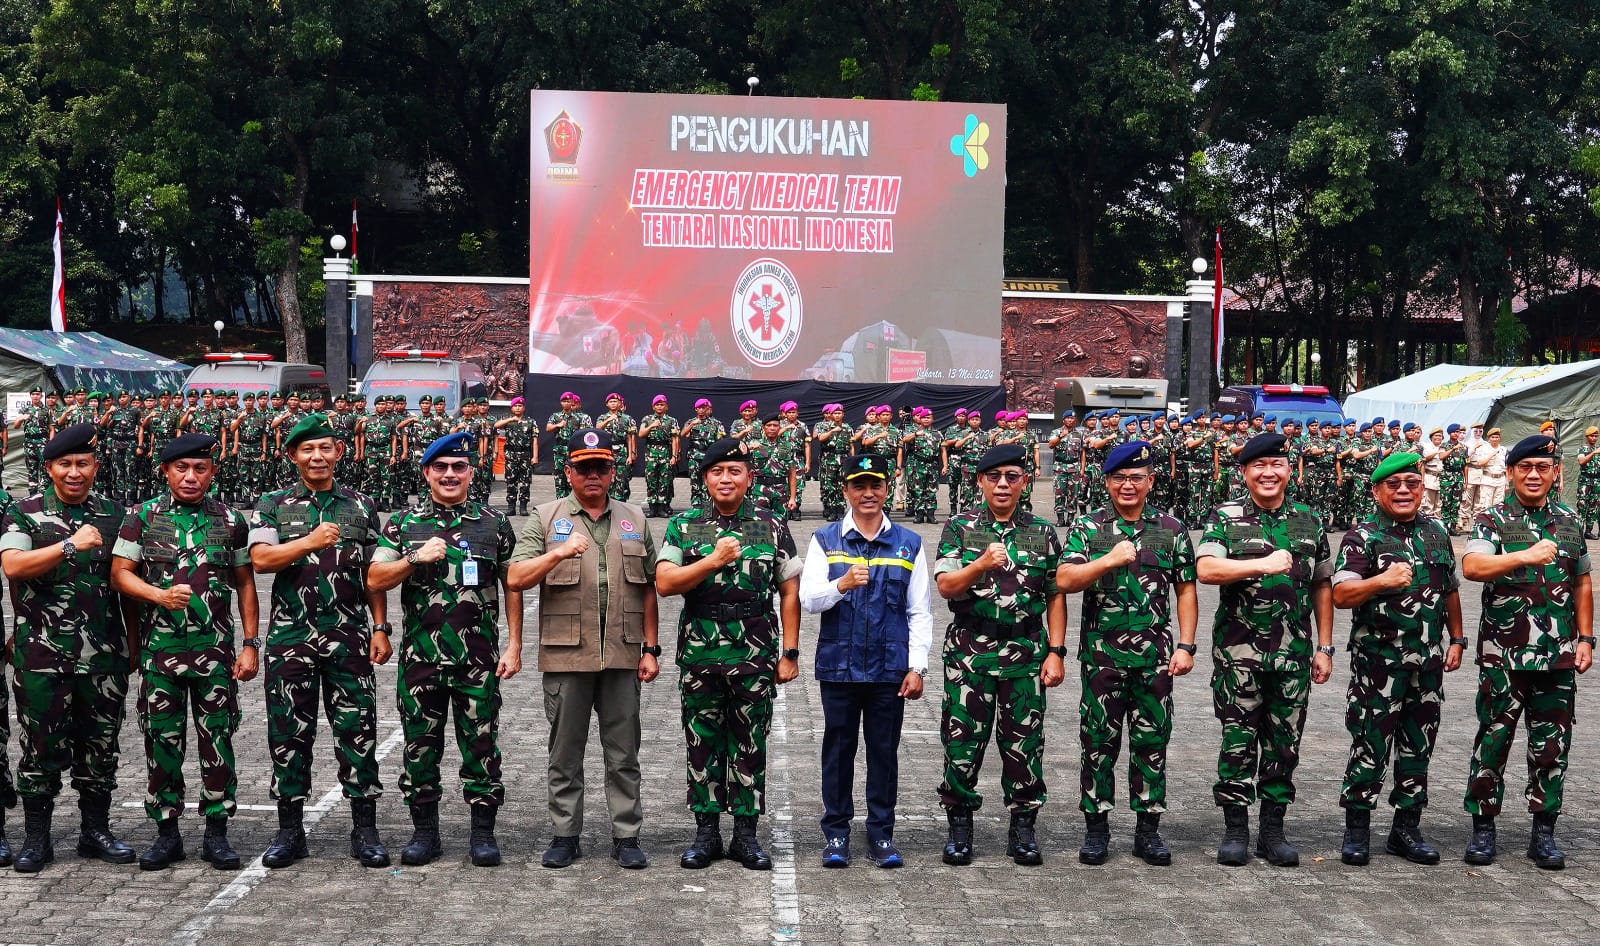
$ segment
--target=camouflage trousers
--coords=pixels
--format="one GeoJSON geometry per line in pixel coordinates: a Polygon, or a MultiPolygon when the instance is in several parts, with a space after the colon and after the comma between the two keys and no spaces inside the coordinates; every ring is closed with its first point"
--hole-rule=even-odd
{"type": "Polygon", "coordinates": [[[399,508],[391,502],[391,482],[394,468],[390,464],[390,458],[386,455],[377,455],[369,454],[363,462],[365,491],[374,501],[380,510],[399,508]]]}
{"type": "MultiPolygon", "coordinates": [[[[1063,521],[1070,523],[1078,514],[1077,502],[1079,489],[1077,471],[1074,467],[1055,473],[1054,484],[1053,509],[1058,522],[1063,521]]],[[[957,511],[952,506],[952,512],[957,511]]]]}
{"type": "Polygon", "coordinates": [[[1464,486],[1464,475],[1461,471],[1452,472],[1447,470],[1440,476],[1440,512],[1438,517],[1447,528],[1456,529],[1460,516],[1464,486]]]}
{"type": "Polygon", "coordinates": [[[134,488],[137,478],[136,469],[141,460],[136,454],[137,446],[135,440],[129,439],[111,441],[111,482],[107,491],[112,497],[122,502],[131,504],[134,499],[134,488]]]}
{"type": "Polygon", "coordinates": [[[263,475],[268,465],[266,458],[259,453],[253,454],[242,453],[237,459],[236,476],[234,491],[236,496],[243,502],[253,503],[267,490],[263,481],[263,475]]]}
{"type": "Polygon", "coordinates": [[[818,482],[822,509],[826,517],[840,516],[847,505],[843,495],[842,478],[845,456],[837,454],[825,454],[819,462],[818,482]]]}
{"type": "Polygon", "coordinates": [[[631,500],[632,458],[624,451],[615,451],[615,458],[616,469],[612,484],[608,492],[610,499],[622,502],[627,502],[631,500]]]}
{"type": "Polygon", "coordinates": [[[405,742],[405,757],[399,786],[407,806],[438,802],[442,796],[440,769],[443,756],[447,713],[453,712],[457,745],[461,756],[460,774],[465,802],[499,807],[504,801],[504,788],[501,778],[501,756],[497,739],[501,694],[493,666],[477,667],[404,661],[401,666],[398,706],[405,742]]]}
{"type": "Polygon", "coordinates": [[[687,806],[696,813],[730,812],[735,815],[758,815],[764,812],[767,738],[773,715],[776,681],[775,673],[727,674],[716,668],[683,667],[680,677],[681,712],[686,744],[687,806]]]}
{"type": "Polygon", "coordinates": [[[1110,812],[1115,806],[1115,768],[1121,746],[1125,720],[1128,736],[1128,789],[1130,805],[1135,812],[1161,813],[1166,810],[1166,753],[1172,730],[1172,678],[1165,666],[1140,668],[1104,666],[1082,663],[1081,672],[1080,722],[1082,810],[1089,813],[1110,812]]]}
{"type": "Polygon", "coordinates": [[[944,747],[944,777],[937,791],[944,808],[980,809],[983,800],[976,784],[992,733],[1000,754],[1002,795],[1007,808],[1014,810],[1037,809],[1046,801],[1046,787],[1043,775],[1044,719],[1047,700],[1038,675],[1011,677],[967,672],[946,662],[940,738],[944,747]]]}
{"type": "Polygon", "coordinates": [[[21,796],[53,798],[61,792],[62,772],[70,772],[74,790],[110,794],[117,786],[116,775],[128,678],[126,673],[93,674],[14,671],[13,682],[17,704],[20,755],[15,786],[21,796]]]}
{"type": "Polygon", "coordinates": [[[1579,478],[1576,512],[1582,520],[1586,531],[1600,524],[1600,457],[1589,465],[1597,470],[1596,474],[1582,474],[1579,478]]]}
{"type": "Polygon", "coordinates": [[[376,686],[372,664],[365,652],[333,657],[302,654],[269,654],[266,661],[265,690],[268,744],[273,766],[272,798],[299,801],[308,798],[312,785],[311,773],[318,720],[318,700],[320,694],[332,735],[339,779],[347,798],[376,798],[382,794],[376,757],[377,731],[376,686]]]}
{"type": "Polygon", "coordinates": [[[690,503],[692,508],[703,508],[708,500],[708,493],[703,478],[699,473],[699,466],[704,457],[704,450],[692,450],[687,453],[685,467],[690,489],[690,503]]]}
{"type": "Polygon", "coordinates": [[[531,451],[508,451],[505,460],[505,480],[507,492],[507,506],[514,509],[520,506],[527,506],[529,502],[533,469],[531,451]]]}
{"type": "Polygon", "coordinates": [[[671,455],[669,450],[651,447],[647,450],[644,471],[648,505],[654,506],[670,507],[674,500],[674,491],[675,483],[672,468],[670,463],[671,455]]]}
{"type": "Polygon", "coordinates": [[[938,471],[933,458],[915,458],[907,464],[905,478],[908,505],[912,513],[931,517],[936,513],[938,471]]]}
{"type": "Polygon", "coordinates": [[[564,446],[552,448],[551,454],[552,470],[554,481],[555,497],[560,498],[571,494],[571,486],[564,472],[568,451],[564,446]]]}
{"type": "MultiPolygon", "coordinates": [[[[478,503],[487,505],[494,482],[494,451],[492,447],[488,454],[481,458],[474,475],[472,486],[472,494],[478,503]]],[[[402,488],[401,493],[402,503],[407,489],[402,488]]]]}
{"type": "Polygon", "coordinates": [[[144,670],[138,701],[139,722],[144,738],[148,777],[145,808],[148,817],[160,821],[180,816],[186,791],[183,770],[187,730],[185,713],[193,714],[201,781],[198,810],[204,817],[231,816],[235,808],[237,777],[232,737],[240,722],[236,688],[228,662],[204,661],[170,671],[144,670]]]}
{"type": "Polygon", "coordinates": [[[1349,703],[1344,724],[1353,739],[1341,792],[1341,807],[1370,810],[1376,806],[1392,751],[1394,760],[1394,783],[1388,802],[1397,809],[1419,809],[1427,807],[1428,770],[1439,727],[1443,697],[1443,668],[1399,667],[1357,651],[1352,656],[1351,677],[1347,694],[1349,703]]]}
{"type": "Polygon", "coordinates": [[[36,439],[28,438],[24,440],[25,462],[28,483],[30,487],[30,492],[38,492],[45,477],[43,470],[42,451],[45,444],[45,439],[36,439]]]}
{"type": "Polygon", "coordinates": [[[1256,799],[1281,804],[1291,804],[1296,797],[1293,776],[1299,760],[1299,744],[1305,721],[1310,689],[1310,668],[1281,671],[1263,670],[1220,662],[1215,665],[1212,681],[1215,714],[1222,727],[1217,779],[1212,789],[1216,805],[1251,805],[1256,799]]]}
{"type": "Polygon", "coordinates": [[[9,737],[9,688],[4,680],[9,662],[0,661],[0,808],[15,808],[18,798],[14,786],[8,753],[9,737]]]}
{"type": "Polygon", "coordinates": [[[1562,807],[1564,775],[1568,762],[1576,698],[1575,670],[1517,671],[1485,666],[1479,668],[1480,677],[1476,703],[1478,726],[1463,808],[1471,814],[1496,816],[1501,810],[1504,791],[1504,774],[1519,717],[1526,716],[1528,781],[1525,791],[1529,811],[1559,812],[1562,807]]]}

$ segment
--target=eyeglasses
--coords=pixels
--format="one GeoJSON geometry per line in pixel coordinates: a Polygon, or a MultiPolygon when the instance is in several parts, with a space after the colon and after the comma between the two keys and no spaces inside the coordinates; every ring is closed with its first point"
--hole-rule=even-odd
{"type": "Polygon", "coordinates": [[[615,463],[603,461],[587,461],[577,464],[569,464],[569,468],[582,477],[595,477],[602,476],[612,473],[615,469],[615,463]]]}
{"type": "Polygon", "coordinates": [[[1001,482],[1012,484],[1020,482],[1027,475],[1020,471],[1014,471],[990,470],[983,473],[984,480],[991,484],[997,484],[1001,482]]]}
{"type": "Polygon", "coordinates": [[[1108,477],[1108,482],[1114,486],[1129,485],[1138,486],[1153,478],[1147,474],[1121,474],[1108,477]]]}
{"type": "Polygon", "coordinates": [[[1399,478],[1392,477],[1382,481],[1380,485],[1389,492],[1397,492],[1404,490],[1415,492],[1423,488],[1424,483],[1421,477],[1399,478]]]}
{"type": "Polygon", "coordinates": [[[1516,469],[1522,472],[1537,472],[1543,474],[1548,474],[1552,472],[1554,468],[1554,463],[1547,461],[1519,461],[1516,465],[1516,469]]]}
{"type": "Polygon", "coordinates": [[[438,474],[454,473],[455,474],[462,474],[471,469],[470,463],[463,461],[451,462],[435,461],[429,464],[429,469],[438,474]]]}

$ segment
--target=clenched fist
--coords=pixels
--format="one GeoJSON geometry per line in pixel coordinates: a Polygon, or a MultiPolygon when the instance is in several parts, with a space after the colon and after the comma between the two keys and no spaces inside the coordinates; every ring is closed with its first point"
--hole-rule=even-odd
{"type": "Polygon", "coordinates": [[[850,567],[845,574],[838,579],[837,587],[840,592],[848,592],[868,584],[869,576],[869,566],[858,564],[850,567]]]}
{"type": "Polygon", "coordinates": [[[732,536],[725,536],[718,539],[710,557],[719,567],[727,565],[737,560],[741,556],[742,548],[739,538],[732,536]]]}
{"type": "Polygon", "coordinates": [[[986,571],[1004,567],[1009,564],[1010,559],[1004,543],[995,542],[988,545],[985,550],[975,561],[982,570],[986,571]]]}
{"type": "Polygon", "coordinates": [[[1385,578],[1385,586],[1391,590],[1398,590],[1406,588],[1411,584],[1413,576],[1412,566],[1406,562],[1395,562],[1386,568],[1381,577],[1385,578]]]}
{"type": "Polygon", "coordinates": [[[418,563],[432,563],[440,561],[445,557],[447,550],[447,544],[441,536],[434,536],[423,543],[413,556],[418,563]]]}
{"type": "Polygon", "coordinates": [[[85,524],[76,530],[70,540],[79,551],[86,551],[102,546],[104,541],[100,531],[93,525],[85,524]]]}
{"type": "Polygon", "coordinates": [[[1541,566],[1552,564],[1557,556],[1558,548],[1557,544],[1551,540],[1546,538],[1539,541],[1524,551],[1524,560],[1528,565],[1541,566]]]}
{"type": "Polygon", "coordinates": [[[340,528],[337,523],[329,522],[323,522],[317,526],[308,534],[307,539],[312,548],[318,550],[325,550],[336,545],[340,537],[340,528]]]}
{"type": "Polygon", "coordinates": [[[566,540],[558,545],[558,556],[563,559],[570,559],[581,555],[591,547],[591,541],[589,536],[573,533],[566,540]]]}
{"type": "Polygon", "coordinates": [[[1262,576],[1286,575],[1293,566],[1293,556],[1288,550],[1278,549],[1261,560],[1262,576]]]}
{"type": "Polygon", "coordinates": [[[165,589],[162,594],[162,606],[170,610],[180,610],[186,608],[192,596],[192,588],[187,584],[179,583],[165,589]]]}
{"type": "Polygon", "coordinates": [[[1122,567],[1133,563],[1137,557],[1137,549],[1133,542],[1125,539],[1116,544],[1105,556],[1106,561],[1113,567],[1122,567]]]}

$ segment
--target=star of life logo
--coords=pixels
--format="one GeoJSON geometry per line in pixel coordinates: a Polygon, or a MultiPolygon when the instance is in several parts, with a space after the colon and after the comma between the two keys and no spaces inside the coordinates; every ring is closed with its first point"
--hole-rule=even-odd
{"type": "Polygon", "coordinates": [[[800,289],[794,276],[787,266],[775,259],[762,257],[748,264],[736,280],[731,297],[730,312],[732,332],[741,354],[755,366],[766,368],[780,364],[792,353],[799,339],[803,320],[803,306],[800,289]]]}

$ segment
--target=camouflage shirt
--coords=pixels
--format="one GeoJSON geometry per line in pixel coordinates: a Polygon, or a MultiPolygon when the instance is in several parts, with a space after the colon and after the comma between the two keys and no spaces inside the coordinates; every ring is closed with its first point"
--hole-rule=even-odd
{"type": "Polygon", "coordinates": [[[558,411],[549,416],[546,422],[547,429],[550,425],[561,425],[558,429],[551,432],[553,451],[565,457],[571,435],[580,429],[594,426],[593,421],[587,413],[558,411]]]}
{"type": "Polygon", "coordinates": [[[703,453],[711,444],[725,436],[725,429],[721,421],[713,417],[701,420],[698,415],[686,421],[681,433],[685,449],[692,453],[703,453]]]}
{"type": "Polygon", "coordinates": [[[81,550],[38,578],[11,582],[16,622],[12,663],[17,669],[36,672],[104,674],[126,670],[127,648],[119,597],[110,588],[111,549],[122,520],[122,508],[92,491],[81,505],[62,504],[54,489],[47,486],[44,492],[11,503],[8,497],[0,524],[0,550],[28,551],[55,545],[69,538],[83,525],[94,525],[101,533],[102,545],[92,550],[81,550]]]}
{"type": "Polygon", "coordinates": [[[1138,552],[1135,563],[1109,571],[1083,593],[1079,660],[1100,666],[1151,667],[1162,665],[1171,657],[1173,641],[1170,606],[1171,592],[1175,585],[1196,580],[1195,553],[1184,523],[1149,506],[1137,522],[1126,521],[1111,507],[1078,518],[1067,531],[1062,562],[1079,565],[1103,556],[1124,539],[1133,542],[1138,552]]]}
{"type": "Polygon", "coordinates": [[[610,434],[613,442],[613,450],[618,468],[625,466],[629,459],[629,436],[638,434],[638,425],[634,418],[625,412],[608,413],[600,415],[596,427],[610,434]]]}
{"type": "MultiPolygon", "coordinates": [[[[242,412],[238,418],[238,426],[236,431],[237,443],[240,454],[247,458],[259,458],[269,452],[265,447],[265,438],[268,428],[268,420],[265,414],[258,410],[242,412]]],[[[336,438],[340,428],[335,427],[336,438]]]]}
{"type": "Polygon", "coordinates": [[[22,413],[23,431],[25,438],[30,441],[43,441],[46,437],[51,424],[50,411],[41,404],[36,406],[31,405],[25,408],[22,413]]]}
{"type": "Polygon", "coordinates": [[[324,521],[340,525],[340,539],[334,547],[312,552],[274,574],[267,646],[275,649],[306,648],[315,656],[341,656],[366,653],[369,638],[365,570],[379,539],[379,517],[369,497],[341,486],[313,493],[302,482],[286,489],[264,495],[252,513],[249,544],[277,545],[306,537],[324,521]]]}
{"type": "Polygon", "coordinates": [[[1438,519],[1421,515],[1409,522],[1396,522],[1380,511],[1346,532],[1340,545],[1332,584],[1375,578],[1394,563],[1408,563],[1413,569],[1412,584],[1398,591],[1382,591],[1353,610],[1349,649],[1398,667],[1435,669],[1443,664],[1446,629],[1445,598],[1460,587],[1449,533],[1438,519]]]}
{"type": "Polygon", "coordinates": [[[963,595],[948,602],[957,620],[948,628],[943,660],[968,672],[1013,677],[1037,674],[1049,644],[1043,618],[1050,598],[1060,593],[1054,577],[1063,555],[1059,534],[1045,519],[1017,509],[1008,522],[997,521],[986,504],[952,516],[941,533],[934,576],[961,570],[981,555],[990,543],[1001,542],[1006,546],[1010,564],[987,572],[963,595]]]}
{"type": "Polygon", "coordinates": [[[1238,560],[1259,559],[1285,548],[1294,555],[1290,573],[1228,583],[1220,587],[1220,604],[1213,623],[1213,660],[1268,670],[1298,670],[1309,666],[1313,654],[1311,590],[1315,582],[1330,578],[1334,569],[1328,537],[1316,515],[1304,504],[1287,501],[1276,510],[1263,510],[1247,496],[1221,504],[1207,519],[1196,555],[1238,560]]]}
{"type": "Polygon", "coordinates": [[[126,407],[119,406],[114,408],[107,420],[106,427],[110,438],[122,444],[131,444],[135,441],[142,416],[142,409],[131,405],[126,407]]]}
{"type": "Polygon", "coordinates": [[[1590,562],[1583,534],[1583,523],[1570,508],[1550,500],[1541,508],[1527,508],[1513,496],[1476,517],[1473,534],[1466,544],[1464,556],[1476,553],[1501,554],[1523,550],[1546,538],[1558,543],[1557,559],[1543,567],[1521,566],[1503,577],[1483,584],[1477,663],[1514,670],[1568,669],[1574,666],[1574,646],[1577,633],[1575,592],[1577,577],[1590,573],[1590,562]]]}
{"type": "Polygon", "coordinates": [[[400,653],[402,661],[492,668],[498,659],[499,589],[515,546],[515,534],[508,519],[489,507],[470,501],[449,507],[438,507],[427,497],[412,508],[395,513],[383,527],[372,562],[395,562],[436,535],[446,540],[446,557],[439,562],[417,564],[400,587],[404,616],[400,653]],[[474,562],[478,580],[474,587],[465,584],[468,559],[474,562]]]}
{"type": "Polygon", "coordinates": [[[923,428],[919,426],[912,429],[913,439],[905,444],[907,459],[915,458],[923,462],[930,462],[939,456],[942,439],[940,433],[931,428],[923,428]]]}
{"type": "Polygon", "coordinates": [[[755,479],[762,484],[787,488],[791,471],[800,469],[801,463],[793,441],[781,436],[774,441],[762,437],[750,442],[748,455],[755,479]]]}
{"type": "Polygon", "coordinates": [[[677,656],[679,667],[714,668],[731,675],[772,673],[779,657],[780,629],[772,600],[783,582],[798,578],[803,566],[787,524],[747,498],[735,515],[722,517],[713,507],[689,510],[668,520],[657,561],[680,565],[692,564],[710,555],[718,539],[729,535],[738,538],[742,547],[739,560],[723,567],[684,595],[684,608],[679,620],[677,656]],[[758,615],[725,619],[694,616],[701,607],[751,605],[758,615]]]}
{"type": "MultiPolygon", "coordinates": [[[[505,438],[505,450],[507,455],[531,456],[533,445],[538,440],[539,428],[534,419],[524,415],[521,419],[514,418],[503,427],[499,428],[499,435],[505,438]]],[[[433,429],[429,421],[425,420],[418,423],[419,435],[424,436],[433,429]]]]}
{"type": "Polygon", "coordinates": [[[233,601],[232,568],[249,565],[247,520],[239,512],[208,496],[197,505],[180,504],[167,492],[129,510],[122,523],[112,554],[134,562],[137,575],[160,590],[186,583],[193,591],[187,607],[180,611],[149,605],[141,606],[139,635],[144,669],[159,669],[194,658],[225,662],[232,662],[234,630],[229,611],[233,601]]]}

